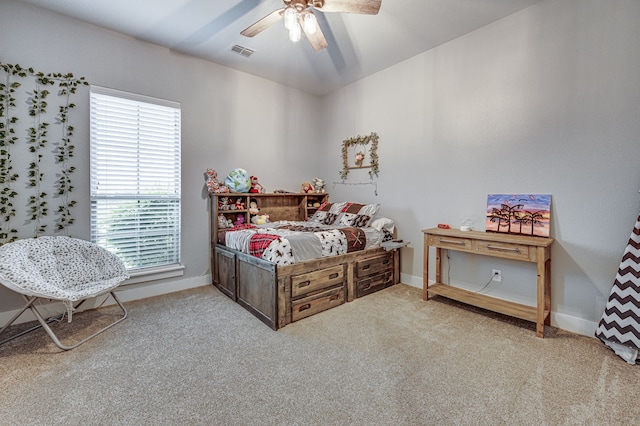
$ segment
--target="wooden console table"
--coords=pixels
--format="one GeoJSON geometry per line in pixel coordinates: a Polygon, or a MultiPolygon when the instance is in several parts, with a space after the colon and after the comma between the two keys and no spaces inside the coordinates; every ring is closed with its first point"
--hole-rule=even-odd
{"type": "Polygon", "coordinates": [[[463,231],[452,229],[431,228],[423,230],[424,240],[423,300],[429,300],[429,294],[442,296],[485,309],[530,321],[536,322],[536,336],[544,338],[544,325],[550,325],[551,261],[551,246],[554,240],[550,238],[472,231],[463,231]],[[469,253],[536,263],[537,267],[537,306],[529,306],[454,287],[450,285],[442,283],[442,258],[441,249],[460,251],[469,253]],[[429,286],[429,253],[430,247],[435,247],[435,283],[429,286]]]}

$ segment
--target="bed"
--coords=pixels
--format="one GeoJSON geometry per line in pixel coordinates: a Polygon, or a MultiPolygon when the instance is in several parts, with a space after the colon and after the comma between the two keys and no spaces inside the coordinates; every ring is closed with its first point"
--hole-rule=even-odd
{"type": "Polygon", "coordinates": [[[306,221],[285,219],[259,226],[246,224],[218,232],[213,248],[214,283],[222,291],[269,326],[275,330],[291,323],[393,285],[399,281],[399,255],[397,250],[385,250],[384,242],[393,239],[394,221],[376,215],[379,205],[351,203],[329,203],[325,200],[306,221]]]}

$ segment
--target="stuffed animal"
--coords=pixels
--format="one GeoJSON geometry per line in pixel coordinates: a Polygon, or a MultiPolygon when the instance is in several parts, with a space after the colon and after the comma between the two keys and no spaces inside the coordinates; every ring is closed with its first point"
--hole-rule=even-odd
{"type": "Polygon", "coordinates": [[[228,175],[225,180],[225,184],[232,192],[239,193],[248,193],[251,186],[251,182],[248,174],[246,170],[239,168],[232,170],[228,175]]]}
{"type": "Polygon", "coordinates": [[[205,173],[204,173],[206,184],[209,194],[216,193],[228,193],[230,189],[226,186],[221,184],[217,179],[217,172],[212,169],[207,169],[205,173]]]}
{"type": "Polygon", "coordinates": [[[314,189],[312,184],[308,182],[303,182],[301,185],[301,192],[304,193],[313,193],[314,189]]]}
{"type": "Polygon", "coordinates": [[[232,223],[236,226],[239,226],[245,223],[245,219],[244,214],[238,214],[236,219],[237,220],[232,223]]]}
{"type": "Polygon", "coordinates": [[[267,215],[256,215],[251,218],[251,222],[256,225],[260,225],[265,224],[269,222],[269,216],[267,215]]]}
{"type": "Polygon", "coordinates": [[[324,180],[317,177],[313,179],[313,186],[316,194],[317,193],[325,193],[325,188],[326,184],[324,180]]]}
{"type": "Polygon", "coordinates": [[[244,205],[244,201],[243,203],[242,198],[237,198],[235,204],[235,208],[238,210],[243,210],[245,206],[244,205]]]}
{"type": "Polygon", "coordinates": [[[252,200],[251,199],[250,203],[248,211],[249,211],[250,215],[258,215],[260,210],[259,209],[256,201],[252,200]]]}
{"type": "Polygon", "coordinates": [[[264,187],[258,182],[258,178],[255,176],[250,176],[251,186],[250,190],[248,191],[251,193],[265,193],[266,191],[264,187]]]}
{"type": "Polygon", "coordinates": [[[218,208],[223,211],[230,210],[229,199],[228,197],[222,197],[219,199],[219,203],[218,208]]]}
{"type": "Polygon", "coordinates": [[[223,214],[219,214],[218,219],[218,227],[222,229],[227,228],[227,221],[223,214]]]}

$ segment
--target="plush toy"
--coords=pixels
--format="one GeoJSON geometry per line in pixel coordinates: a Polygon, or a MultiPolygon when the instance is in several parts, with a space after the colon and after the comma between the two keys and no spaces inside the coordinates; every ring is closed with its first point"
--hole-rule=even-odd
{"type": "Polygon", "coordinates": [[[217,172],[212,169],[207,169],[205,173],[204,172],[207,187],[209,194],[216,193],[229,193],[229,188],[217,181],[217,172]]]}
{"type": "Polygon", "coordinates": [[[244,214],[238,214],[236,219],[237,220],[232,223],[236,226],[239,226],[245,223],[245,219],[244,214]]]}
{"type": "Polygon", "coordinates": [[[231,171],[225,180],[225,184],[232,192],[241,193],[248,193],[251,187],[251,182],[248,174],[245,169],[238,168],[231,171]]]}
{"type": "Polygon", "coordinates": [[[243,203],[242,198],[237,198],[235,204],[235,208],[238,210],[243,210],[245,206],[244,205],[244,201],[243,203]]]}
{"type": "Polygon", "coordinates": [[[251,193],[265,193],[266,191],[264,187],[258,182],[258,178],[255,176],[250,176],[251,186],[250,190],[248,191],[251,193]]]}
{"type": "Polygon", "coordinates": [[[256,225],[260,225],[265,224],[269,222],[269,216],[267,215],[256,215],[251,218],[251,222],[256,225]]]}
{"type": "Polygon", "coordinates": [[[227,228],[227,221],[223,214],[219,214],[218,219],[218,227],[222,229],[227,228]]]}
{"type": "Polygon", "coordinates": [[[313,193],[314,189],[312,184],[308,182],[303,182],[301,185],[301,192],[304,193],[313,193]]]}
{"type": "Polygon", "coordinates": [[[224,211],[228,210],[230,209],[229,202],[229,198],[227,197],[220,197],[219,199],[218,208],[219,210],[224,211]]]}
{"type": "Polygon", "coordinates": [[[317,177],[313,179],[313,186],[316,194],[317,193],[325,193],[325,188],[326,184],[324,180],[317,177]]]}
{"type": "Polygon", "coordinates": [[[249,211],[250,215],[258,215],[259,213],[259,209],[256,201],[252,200],[251,199],[250,203],[248,211],[249,211]]]}

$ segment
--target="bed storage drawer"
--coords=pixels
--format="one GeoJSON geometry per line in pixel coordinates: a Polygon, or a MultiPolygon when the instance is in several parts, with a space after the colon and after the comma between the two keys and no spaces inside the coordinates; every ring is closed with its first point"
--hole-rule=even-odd
{"type": "Polygon", "coordinates": [[[393,269],[393,255],[390,253],[384,253],[384,254],[366,259],[357,261],[355,266],[356,276],[359,278],[368,276],[385,271],[393,269]]]}
{"type": "Polygon", "coordinates": [[[292,321],[296,321],[342,304],[345,302],[345,290],[344,286],[342,286],[318,293],[314,295],[299,299],[291,302],[292,314],[292,321]]]}
{"type": "Polygon", "coordinates": [[[292,276],[291,280],[292,288],[292,297],[294,298],[302,296],[318,290],[325,289],[340,284],[344,282],[344,267],[341,265],[333,267],[319,270],[303,274],[292,276]]]}
{"type": "Polygon", "coordinates": [[[369,277],[358,280],[356,287],[356,297],[358,298],[383,289],[393,285],[393,272],[394,271],[390,270],[383,273],[373,275],[369,277]]]}

